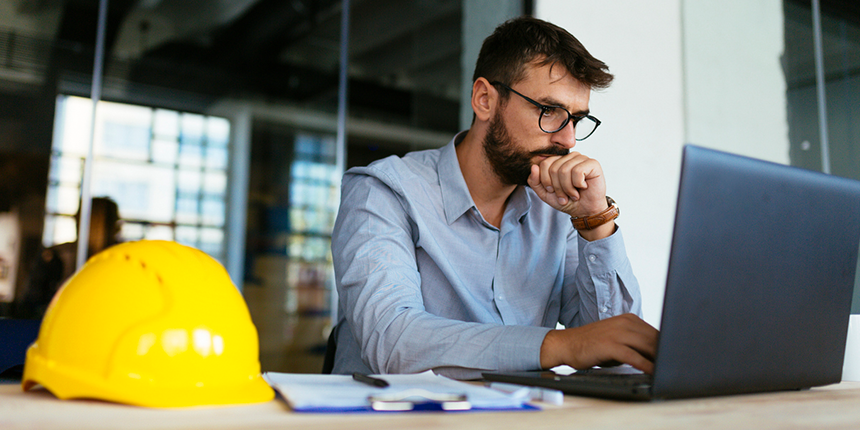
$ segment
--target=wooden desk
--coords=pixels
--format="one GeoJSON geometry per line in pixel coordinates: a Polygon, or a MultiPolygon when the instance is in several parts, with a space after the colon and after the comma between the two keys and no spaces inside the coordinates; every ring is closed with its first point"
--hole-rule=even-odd
{"type": "Polygon", "coordinates": [[[832,428],[837,429],[860,428],[860,382],[844,382],[837,385],[802,391],[648,403],[631,403],[565,396],[564,406],[542,405],[546,408],[539,412],[363,414],[294,414],[279,400],[248,406],[175,410],[148,409],[88,400],[60,401],[44,390],[22,393],[19,385],[0,384],[0,429],[280,429],[369,429],[481,429],[496,430],[510,428],[559,430],[564,428],[661,429],[705,429],[718,428],[743,429],[832,428]]]}

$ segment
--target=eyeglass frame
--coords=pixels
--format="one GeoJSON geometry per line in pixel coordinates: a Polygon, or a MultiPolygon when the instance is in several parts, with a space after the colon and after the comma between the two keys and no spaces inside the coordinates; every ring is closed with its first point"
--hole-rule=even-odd
{"type": "Polygon", "coordinates": [[[599,119],[589,114],[583,115],[572,115],[568,110],[561,106],[547,105],[542,104],[520,93],[509,86],[498,81],[491,81],[490,85],[499,85],[519,96],[540,109],[539,122],[538,124],[541,131],[550,134],[558,132],[568,125],[571,119],[574,119],[574,129],[579,121],[585,118],[592,120],[595,124],[594,129],[587,135],[580,139],[576,137],[576,141],[582,141],[593,135],[601,123],[599,119]],[[548,131],[543,128],[541,123],[542,117],[542,113],[549,109],[560,109],[567,113],[568,116],[559,128],[553,131],[548,131]]]}

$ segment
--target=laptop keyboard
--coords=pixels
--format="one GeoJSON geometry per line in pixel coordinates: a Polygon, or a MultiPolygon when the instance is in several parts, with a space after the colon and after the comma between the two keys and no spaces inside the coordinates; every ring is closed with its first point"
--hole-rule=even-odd
{"type": "Polygon", "coordinates": [[[571,379],[608,384],[606,383],[623,386],[632,386],[637,385],[650,384],[654,381],[652,375],[642,374],[618,374],[608,373],[592,374],[579,372],[566,376],[560,376],[559,380],[571,379]]]}

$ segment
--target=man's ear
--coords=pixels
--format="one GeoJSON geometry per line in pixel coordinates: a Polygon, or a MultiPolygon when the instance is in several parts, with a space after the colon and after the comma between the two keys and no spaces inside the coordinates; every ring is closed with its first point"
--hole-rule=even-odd
{"type": "Polygon", "coordinates": [[[477,79],[473,84],[471,99],[472,108],[476,116],[476,120],[488,122],[492,117],[497,106],[498,98],[498,91],[484,78],[482,77],[477,79]]]}

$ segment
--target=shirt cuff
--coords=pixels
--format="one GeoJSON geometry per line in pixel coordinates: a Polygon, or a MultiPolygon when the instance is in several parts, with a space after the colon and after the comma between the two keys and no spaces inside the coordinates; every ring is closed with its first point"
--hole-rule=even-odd
{"type": "Polygon", "coordinates": [[[578,234],[578,254],[580,257],[580,264],[585,264],[588,268],[588,272],[593,276],[615,272],[618,268],[627,266],[627,255],[620,226],[613,234],[605,238],[594,241],[587,241],[578,234]]]}
{"type": "Polygon", "coordinates": [[[512,371],[535,370],[541,369],[540,358],[540,352],[545,336],[553,329],[544,327],[524,326],[507,326],[504,338],[497,343],[498,371],[512,371]]]}

